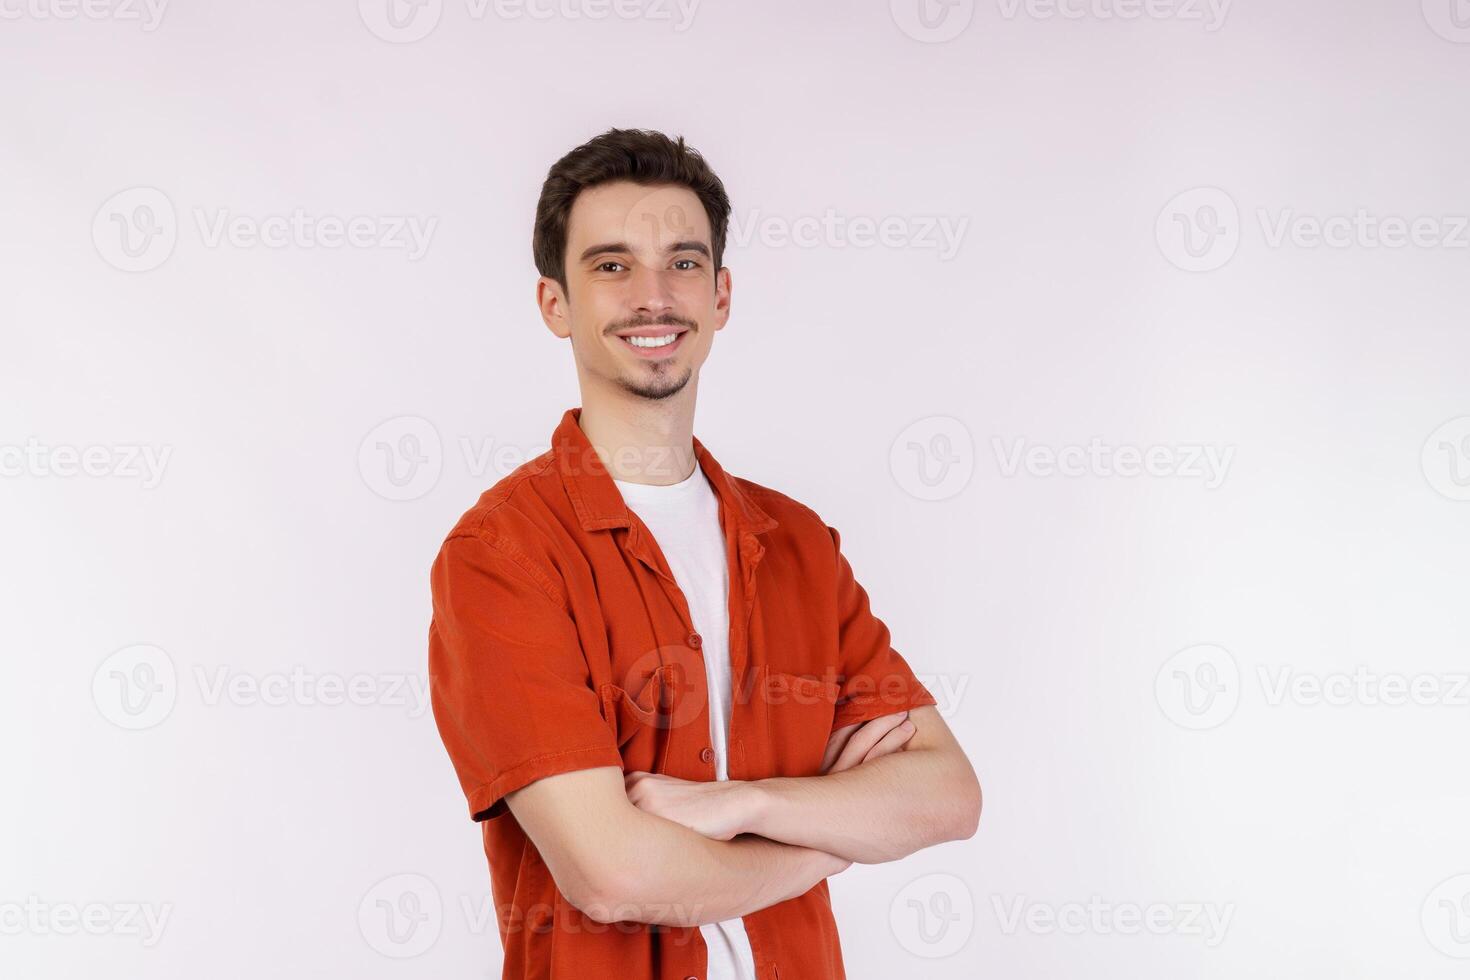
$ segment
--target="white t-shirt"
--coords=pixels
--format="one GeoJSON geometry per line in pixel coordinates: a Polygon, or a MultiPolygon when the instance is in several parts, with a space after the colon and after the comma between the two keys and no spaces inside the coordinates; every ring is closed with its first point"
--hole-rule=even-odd
{"type": "MultiPolygon", "coordinates": [[[[677,485],[657,486],[614,480],[624,500],[651,531],[687,601],[695,630],[702,636],[701,650],[707,679],[712,748],[715,755],[716,780],[728,780],[727,745],[732,696],[728,612],[729,581],[723,533],[720,526],[718,499],[698,464],[691,475],[677,485]]],[[[753,955],[741,918],[736,918],[700,926],[708,951],[708,980],[756,980],[753,955]]]]}

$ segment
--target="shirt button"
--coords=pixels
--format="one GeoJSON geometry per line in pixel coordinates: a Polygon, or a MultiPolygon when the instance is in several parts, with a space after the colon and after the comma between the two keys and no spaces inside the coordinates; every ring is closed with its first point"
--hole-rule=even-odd
{"type": "Polygon", "coordinates": [[[691,632],[687,638],[687,642],[690,647],[698,649],[702,646],[702,638],[698,632],[691,632]]]}
{"type": "Polygon", "coordinates": [[[701,750],[700,757],[703,762],[707,764],[712,763],[714,759],[714,753],[712,749],[708,747],[706,747],[701,750]]]}

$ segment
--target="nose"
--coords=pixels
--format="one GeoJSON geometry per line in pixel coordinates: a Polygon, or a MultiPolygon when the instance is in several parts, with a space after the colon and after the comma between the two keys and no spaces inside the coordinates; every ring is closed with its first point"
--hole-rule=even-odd
{"type": "Polygon", "coordinates": [[[643,316],[658,317],[673,310],[674,306],[672,294],[664,277],[659,270],[639,264],[634,267],[630,282],[631,294],[630,298],[635,309],[643,316]]]}

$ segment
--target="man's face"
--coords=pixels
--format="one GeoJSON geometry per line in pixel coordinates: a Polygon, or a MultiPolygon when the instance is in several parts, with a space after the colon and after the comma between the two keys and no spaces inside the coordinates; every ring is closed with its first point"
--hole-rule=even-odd
{"type": "Polygon", "coordinates": [[[714,332],[722,328],[729,316],[730,280],[728,270],[714,270],[710,222],[696,194],[683,186],[644,186],[620,180],[580,192],[570,213],[565,261],[566,289],[544,276],[538,284],[538,302],[548,327],[559,337],[570,338],[581,374],[604,380],[640,397],[662,400],[683,390],[708,356],[714,332]]]}

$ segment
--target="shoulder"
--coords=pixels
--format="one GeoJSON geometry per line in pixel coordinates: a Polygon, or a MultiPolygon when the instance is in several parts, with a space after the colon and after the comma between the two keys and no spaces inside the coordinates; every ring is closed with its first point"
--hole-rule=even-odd
{"type": "Polygon", "coordinates": [[[564,523],[563,515],[571,510],[552,449],[523,463],[482,493],[475,503],[458,518],[444,539],[444,544],[474,538],[501,552],[525,559],[544,549],[549,535],[564,523]]]}

